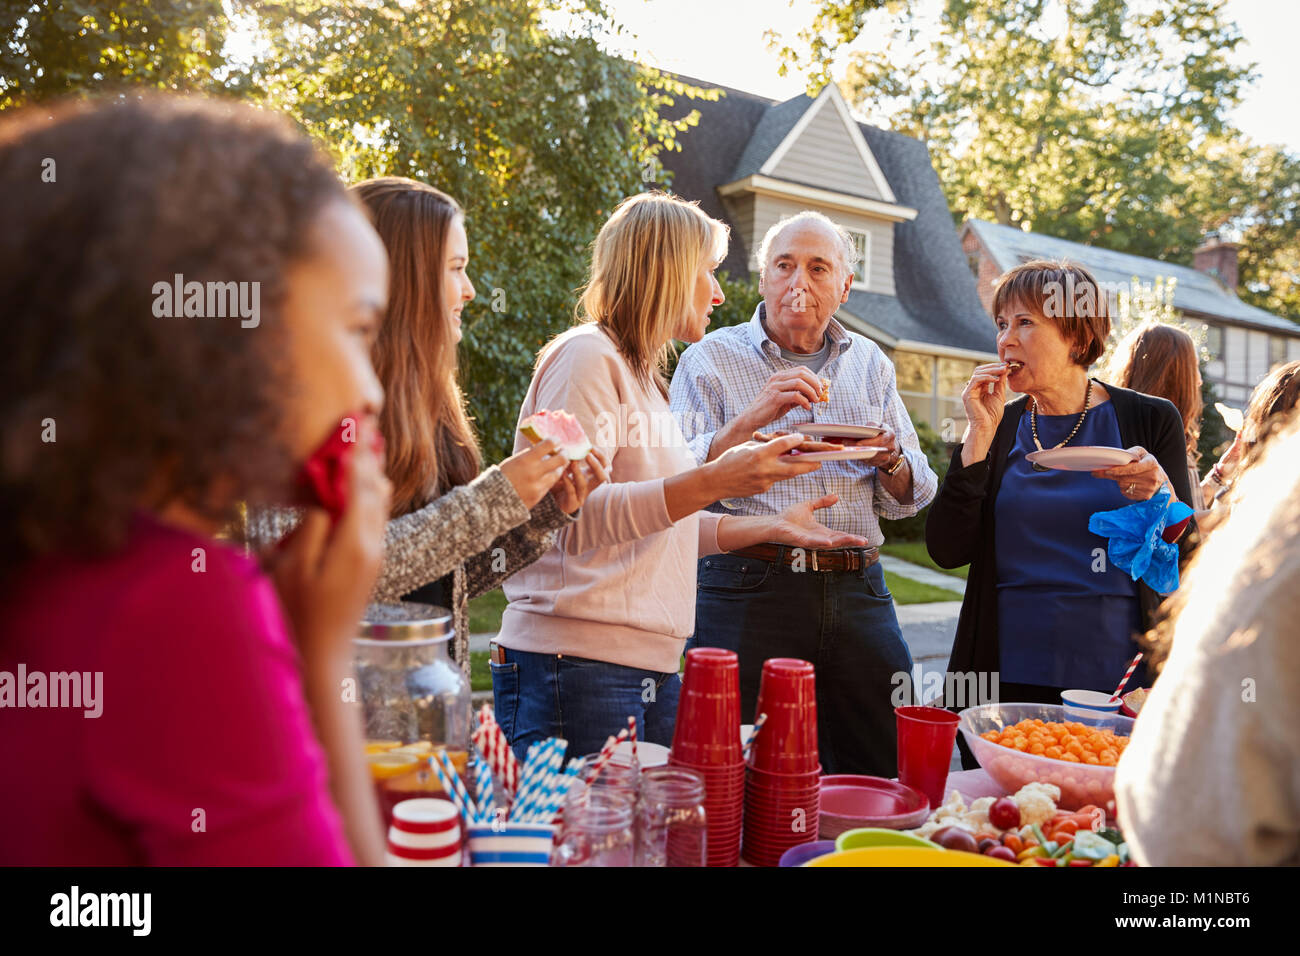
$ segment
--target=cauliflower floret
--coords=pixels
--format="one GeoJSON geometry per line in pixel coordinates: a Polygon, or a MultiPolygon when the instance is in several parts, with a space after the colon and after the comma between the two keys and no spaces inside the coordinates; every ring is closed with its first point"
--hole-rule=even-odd
{"type": "Polygon", "coordinates": [[[981,797],[972,802],[965,816],[971,829],[977,832],[986,829],[991,829],[988,814],[989,809],[996,800],[992,797],[981,797]]]}
{"type": "Polygon", "coordinates": [[[1023,827],[1046,823],[1056,811],[1056,805],[1060,797],[1059,787],[1051,783],[1035,782],[1024,785],[1012,798],[1020,809],[1023,827]]]}

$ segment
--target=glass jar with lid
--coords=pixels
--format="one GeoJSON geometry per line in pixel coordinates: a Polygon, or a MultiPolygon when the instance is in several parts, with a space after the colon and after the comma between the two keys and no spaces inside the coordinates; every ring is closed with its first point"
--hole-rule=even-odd
{"type": "Polygon", "coordinates": [[[444,749],[463,778],[466,770],[471,728],[471,686],[458,665],[450,658],[449,649],[453,635],[452,614],[447,609],[431,605],[404,602],[368,605],[355,644],[354,658],[373,773],[382,790],[437,790],[436,778],[427,772],[427,754],[444,749]],[[419,760],[420,771],[416,778],[408,781],[400,758],[413,755],[419,760]]]}

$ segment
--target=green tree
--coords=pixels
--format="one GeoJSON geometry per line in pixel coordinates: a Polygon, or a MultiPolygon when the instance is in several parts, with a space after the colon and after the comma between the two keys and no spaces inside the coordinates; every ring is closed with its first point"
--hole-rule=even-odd
{"type": "Polygon", "coordinates": [[[366,5],[300,2],[259,5],[263,46],[273,52],[252,66],[268,101],[289,110],[335,154],[348,179],[398,174],[430,182],[454,196],[466,207],[471,251],[470,270],[480,296],[467,310],[461,362],[467,393],[489,458],[504,456],[511,446],[518,411],[538,348],[572,321],[576,291],[586,278],[590,244],[604,220],[621,199],[667,177],[658,158],[661,150],[677,148],[676,134],[699,121],[695,110],[679,121],[663,121],[658,110],[677,97],[716,97],[718,92],[698,90],[632,62],[610,57],[599,48],[594,36],[615,28],[597,0],[511,0],[409,4],[396,0],[374,0],[366,5]],[[566,30],[552,25],[560,14],[569,17],[566,30]]]}
{"type": "Polygon", "coordinates": [[[1252,77],[1251,68],[1236,64],[1242,34],[1226,16],[1224,0],[1175,0],[1157,5],[1120,0],[936,0],[931,4],[907,4],[894,0],[821,0],[795,43],[778,46],[788,66],[804,69],[814,87],[829,79],[837,55],[844,66],[843,88],[850,101],[881,118],[892,128],[927,141],[956,220],[979,218],[1186,265],[1207,230],[1230,226],[1242,231],[1242,297],[1276,313],[1300,318],[1300,230],[1297,225],[1300,161],[1283,150],[1252,145],[1225,120],[1252,77]],[[933,25],[921,14],[937,7],[933,25]]]}
{"type": "Polygon", "coordinates": [[[75,93],[116,91],[128,85],[177,90],[216,90],[224,86],[215,76],[225,64],[222,50],[229,25],[221,0],[159,0],[152,2],[33,2],[29,0],[6,0],[0,8],[0,110],[26,102],[75,93]]]}

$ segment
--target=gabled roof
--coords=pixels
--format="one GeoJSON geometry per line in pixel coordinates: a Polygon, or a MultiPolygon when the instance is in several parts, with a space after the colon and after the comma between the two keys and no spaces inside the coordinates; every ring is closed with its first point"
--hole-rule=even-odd
{"type": "MultiPolygon", "coordinates": [[[[780,177],[783,170],[782,161],[814,118],[829,110],[835,124],[841,128],[845,148],[856,151],[865,173],[860,187],[852,189],[851,194],[896,203],[897,199],[869,147],[858,124],[853,120],[836,84],[828,84],[816,98],[801,95],[773,106],[766,112],[751,137],[731,177],[733,181],[757,174],[780,177]]],[[[790,180],[812,186],[821,186],[825,184],[791,175],[790,180]]]]}
{"type": "MultiPolygon", "coordinates": [[[[979,301],[976,285],[926,146],[922,141],[865,124],[855,123],[898,204],[918,211],[914,219],[894,223],[893,262],[896,296],[854,290],[843,309],[893,339],[988,353],[995,351],[995,335],[992,322],[979,301]]],[[[722,186],[758,172],[816,101],[804,95],[780,102],[682,75],[678,78],[689,84],[723,91],[717,102],[681,98],[662,112],[665,117],[678,118],[697,108],[700,113],[699,125],[678,136],[682,151],[662,154],[664,164],[673,174],[671,189],[680,196],[700,202],[702,210],[732,226],[732,240],[724,267],[735,275],[747,272],[750,253],[746,237],[738,233],[717,190],[722,186]]]]}
{"type": "Polygon", "coordinates": [[[963,229],[972,231],[999,269],[1004,271],[1031,259],[1069,259],[1087,267],[1102,285],[1117,283],[1126,288],[1134,277],[1149,285],[1161,276],[1175,279],[1174,306],[1181,311],[1203,318],[1218,319],[1271,331],[1300,335],[1300,326],[1240,300],[1213,277],[1190,267],[1026,231],[1015,227],[973,219],[963,224],[963,229]]]}

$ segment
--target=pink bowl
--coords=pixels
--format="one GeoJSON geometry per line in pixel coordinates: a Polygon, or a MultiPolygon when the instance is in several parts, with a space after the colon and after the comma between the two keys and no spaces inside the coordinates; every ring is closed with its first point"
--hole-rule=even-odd
{"type": "Polygon", "coordinates": [[[1026,719],[1041,719],[1046,722],[1078,722],[1109,729],[1118,735],[1126,736],[1132,733],[1133,719],[1116,714],[1101,719],[1077,721],[1065,716],[1063,705],[1019,703],[979,705],[960,712],[959,728],[980,766],[1008,793],[1015,793],[1027,783],[1040,781],[1054,784],[1060,788],[1059,808],[1072,811],[1089,804],[1102,807],[1110,818],[1115,817],[1114,783],[1115,767],[1075,763],[1026,753],[985,740],[979,734],[1012,725],[1026,719]]]}

